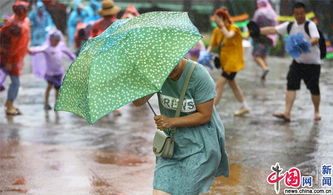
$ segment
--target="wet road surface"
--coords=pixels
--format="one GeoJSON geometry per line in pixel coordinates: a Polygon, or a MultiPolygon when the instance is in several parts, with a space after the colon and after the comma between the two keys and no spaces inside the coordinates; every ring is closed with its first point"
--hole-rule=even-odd
{"type": "MultiPolygon", "coordinates": [[[[124,106],[121,110],[123,116],[117,117],[111,114],[103,118],[93,125],[89,125],[81,118],[72,114],[64,112],[43,111],[43,96],[46,83],[29,73],[29,65],[25,69],[26,74],[21,77],[21,85],[19,97],[16,103],[24,115],[13,117],[7,117],[3,111],[0,112],[0,194],[75,194],[80,194],[144,195],[151,194],[154,164],[154,156],[151,150],[152,140],[155,128],[152,113],[147,106],[137,107],[130,105],[124,106]]],[[[229,87],[227,86],[221,101],[217,107],[226,129],[226,146],[230,161],[231,174],[229,178],[220,177],[216,179],[208,194],[213,195],[225,194],[229,195],[256,194],[264,195],[275,194],[273,185],[267,183],[266,178],[271,172],[270,167],[278,161],[285,172],[292,167],[300,168],[302,175],[314,176],[314,186],[318,186],[321,164],[333,164],[333,86],[333,63],[328,62],[322,66],[321,86],[322,100],[321,106],[322,122],[313,122],[313,109],[309,93],[303,84],[297,95],[292,114],[292,122],[286,123],[272,117],[272,112],[283,111],[284,105],[285,77],[291,59],[269,57],[270,71],[264,87],[260,81],[261,70],[252,62],[251,58],[247,58],[247,68],[237,75],[237,79],[251,108],[251,113],[242,117],[234,117],[233,113],[239,106],[229,87]]],[[[0,93],[0,110],[4,110],[5,93],[0,93]]],[[[157,111],[157,97],[150,102],[157,111]]],[[[215,70],[212,74],[214,78],[218,78],[219,72],[215,70]]],[[[280,195],[285,187],[282,181],[280,195]]],[[[52,97],[50,102],[55,102],[52,97]]]]}

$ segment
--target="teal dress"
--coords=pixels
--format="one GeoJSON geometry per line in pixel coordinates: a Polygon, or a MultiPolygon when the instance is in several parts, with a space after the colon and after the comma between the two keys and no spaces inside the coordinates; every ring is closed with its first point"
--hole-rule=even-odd
{"type": "MultiPolygon", "coordinates": [[[[168,159],[157,157],[154,175],[154,189],[163,191],[175,195],[194,195],[207,192],[214,178],[218,176],[229,176],[228,158],[224,146],[224,127],[214,106],[211,120],[207,123],[198,126],[188,127],[179,127],[174,137],[175,141],[175,149],[173,159],[168,159]]],[[[201,65],[197,64],[192,74],[182,107],[181,116],[192,114],[196,112],[196,105],[212,100],[215,96],[215,86],[213,80],[205,68],[201,65]]],[[[168,78],[163,85],[160,94],[159,105],[161,114],[170,117],[174,117],[177,104],[184,82],[187,73],[190,67],[192,61],[188,61],[184,70],[180,78],[176,82],[168,78]]]]}

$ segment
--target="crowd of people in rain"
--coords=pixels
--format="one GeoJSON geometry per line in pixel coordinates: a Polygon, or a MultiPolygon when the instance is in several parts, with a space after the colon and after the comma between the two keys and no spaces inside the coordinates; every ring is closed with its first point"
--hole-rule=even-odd
{"type": "MultiPolygon", "coordinates": [[[[57,95],[65,72],[61,58],[66,57],[73,61],[79,55],[80,49],[86,40],[96,37],[117,20],[140,15],[134,6],[130,5],[119,19],[118,14],[122,9],[111,0],[96,1],[98,0],[90,0],[89,6],[84,6],[80,0],[73,1],[72,11],[69,15],[67,23],[67,44],[62,33],[56,27],[42,1],[37,1],[32,10],[28,11],[28,3],[23,0],[17,0],[13,6],[14,15],[6,19],[5,23],[1,28],[1,48],[0,91],[4,90],[3,84],[7,76],[12,80],[9,86],[7,100],[5,104],[7,115],[19,115],[21,111],[14,106],[14,102],[17,97],[20,84],[20,78],[24,57],[27,53],[31,54],[33,73],[46,80],[48,84],[45,94],[45,109],[53,109],[48,102],[50,91],[54,86],[57,95]],[[74,46],[75,50],[69,49],[66,45],[74,46]]],[[[210,42],[207,48],[201,40],[188,52],[187,57],[205,65],[211,65],[212,51],[217,51],[218,55],[215,59],[215,66],[223,67],[221,76],[216,82],[216,96],[213,103],[218,104],[222,96],[226,83],[230,86],[236,98],[241,104],[240,109],[235,112],[235,117],[251,112],[243,93],[235,78],[238,72],[245,68],[243,53],[242,38],[240,30],[232,21],[227,9],[219,9],[214,12],[213,20],[218,26],[213,30],[210,42]]],[[[270,70],[266,59],[271,47],[275,45],[277,38],[276,34],[287,34],[287,22],[278,26],[277,15],[271,6],[268,0],[257,0],[257,8],[252,19],[260,28],[273,27],[276,31],[272,30],[268,32],[264,29],[259,37],[252,37],[252,55],[254,60],[262,70],[261,78],[264,82],[270,70]]],[[[273,115],[289,122],[292,104],[295,98],[295,90],[299,89],[300,79],[303,79],[310,90],[315,108],[315,120],[320,120],[319,107],[320,99],[318,82],[319,74],[315,79],[304,73],[295,75],[293,67],[305,67],[299,63],[320,65],[321,61],[313,53],[318,50],[317,45],[318,40],[312,41],[318,37],[315,24],[310,21],[310,34],[304,34],[304,38],[312,43],[311,54],[302,54],[299,58],[295,58],[289,72],[286,97],[286,108],[284,113],[277,113],[273,115]]],[[[291,33],[303,33],[302,22],[306,21],[304,13],[294,13],[297,24],[293,25],[291,33]]],[[[120,110],[115,111],[120,116],[120,110]]],[[[318,68],[319,66],[309,66],[318,68]]]]}
{"type": "MultiPolygon", "coordinates": [[[[47,81],[48,84],[45,93],[44,109],[51,110],[52,108],[49,102],[50,89],[55,88],[57,98],[65,71],[63,62],[63,58],[67,57],[70,61],[74,61],[79,52],[81,47],[86,40],[98,36],[114,22],[118,19],[117,15],[121,9],[111,0],[105,0],[101,1],[91,0],[89,6],[84,6],[80,0],[73,1],[73,7],[67,22],[67,44],[61,31],[57,29],[53,20],[42,1],[38,0],[29,13],[29,3],[23,0],[18,0],[12,7],[14,14],[6,19],[4,24],[1,28],[0,57],[0,91],[5,91],[4,82],[8,76],[11,82],[8,88],[8,93],[5,105],[5,110],[7,115],[20,115],[21,111],[14,106],[14,102],[18,95],[20,84],[20,78],[25,56],[28,53],[31,57],[32,70],[35,75],[47,81]],[[71,46],[75,46],[74,52],[71,46]],[[70,50],[66,45],[70,45],[70,50]]],[[[134,6],[130,5],[125,11],[121,18],[126,18],[140,15],[134,6]]],[[[119,111],[114,112],[119,115],[119,111]]]]}
{"type": "MultiPolygon", "coordinates": [[[[23,66],[23,59],[27,52],[31,55],[33,71],[36,75],[46,80],[48,84],[45,94],[45,109],[53,109],[48,102],[50,91],[54,86],[57,95],[65,72],[61,58],[66,57],[73,61],[79,53],[81,47],[86,40],[96,37],[117,20],[140,15],[133,5],[129,6],[119,19],[118,15],[121,9],[114,1],[110,0],[97,1],[91,0],[89,6],[84,6],[80,0],[73,1],[73,6],[67,22],[67,45],[62,33],[56,27],[42,1],[38,1],[28,13],[28,4],[23,0],[18,0],[13,6],[14,13],[1,28],[1,48],[0,91],[4,90],[3,84],[7,75],[11,81],[9,86],[7,100],[5,104],[7,115],[17,115],[22,113],[14,105],[20,84],[20,72],[23,66]],[[75,46],[73,53],[66,45],[75,46]]],[[[215,60],[215,66],[221,66],[223,70],[221,76],[216,82],[216,96],[213,103],[218,104],[222,96],[225,84],[230,86],[236,98],[241,104],[240,109],[235,112],[235,117],[251,112],[243,93],[235,78],[238,72],[245,68],[243,53],[241,30],[233,23],[227,9],[217,9],[214,14],[213,20],[217,25],[212,34],[210,43],[207,48],[201,40],[187,53],[187,58],[198,61],[202,64],[211,64],[212,51],[217,51],[218,56],[215,60]]],[[[311,92],[315,110],[315,120],[320,120],[319,107],[320,98],[318,85],[319,75],[314,78],[308,78],[307,73],[294,75],[292,71],[288,73],[288,86],[286,96],[286,108],[284,113],[277,113],[273,115],[290,122],[291,108],[296,95],[295,90],[299,89],[300,78],[304,80],[311,92]]],[[[277,27],[278,31],[263,32],[259,37],[252,37],[253,48],[252,53],[253,59],[262,70],[261,78],[264,82],[270,70],[266,59],[271,48],[276,44],[277,38],[276,34],[288,34],[285,29],[287,24],[277,27]]],[[[277,15],[271,6],[268,0],[257,0],[257,8],[252,19],[260,28],[278,26],[277,15]]],[[[295,59],[293,63],[320,64],[320,59],[313,60],[316,56],[307,57],[311,54],[304,54],[300,57],[295,59]]],[[[303,31],[301,25],[306,20],[304,15],[296,13],[296,24],[292,28],[299,28],[290,32],[298,33],[303,31]]],[[[304,34],[305,39],[313,40],[317,35],[314,23],[310,21],[310,27],[311,36],[304,34]]],[[[316,45],[318,40],[313,42],[311,51],[316,50],[318,54],[316,45]]],[[[117,115],[122,114],[117,109],[117,115]]],[[[309,66],[318,68],[319,66],[309,66]]]]}

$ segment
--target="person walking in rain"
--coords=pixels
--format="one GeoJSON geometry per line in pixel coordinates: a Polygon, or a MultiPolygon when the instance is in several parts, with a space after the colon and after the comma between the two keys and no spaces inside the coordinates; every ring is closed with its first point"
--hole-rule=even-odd
{"type": "MultiPolygon", "coordinates": [[[[177,128],[177,132],[173,135],[175,140],[175,150],[172,159],[157,157],[154,178],[154,195],[166,195],[170,194],[175,195],[193,194],[207,193],[214,177],[221,176],[229,176],[228,159],[224,145],[224,128],[221,120],[215,108],[214,103],[215,92],[213,80],[207,71],[203,66],[197,64],[191,77],[186,93],[183,106],[180,117],[175,117],[175,108],[171,102],[178,102],[181,91],[184,81],[193,61],[183,58],[169,75],[166,81],[165,81],[159,94],[159,106],[161,115],[156,115],[154,119],[158,129],[163,130],[170,128],[177,128]]],[[[137,106],[145,104],[153,95],[149,95],[132,102],[137,106]]]]}
{"type": "Polygon", "coordinates": [[[73,45],[74,41],[74,37],[76,30],[76,29],[78,22],[82,22],[84,23],[88,22],[89,16],[89,14],[82,4],[80,0],[75,0],[74,2],[73,11],[70,13],[69,18],[67,22],[68,34],[68,43],[71,45],[73,45]]]}
{"type": "Polygon", "coordinates": [[[137,10],[134,5],[129,5],[124,12],[121,18],[121,19],[132,18],[140,15],[140,14],[137,10]]]}
{"type": "Polygon", "coordinates": [[[62,84],[62,80],[65,72],[64,67],[63,61],[63,57],[68,57],[72,62],[77,57],[67,48],[62,40],[62,33],[58,30],[54,30],[49,36],[49,40],[47,40],[46,44],[40,47],[33,47],[29,49],[29,53],[32,54],[43,53],[42,57],[45,59],[40,59],[34,63],[39,63],[37,64],[33,64],[34,68],[40,70],[35,70],[35,72],[39,71],[38,77],[39,76],[43,77],[48,83],[45,93],[44,102],[44,110],[51,110],[52,108],[49,103],[49,98],[50,92],[53,86],[55,89],[55,99],[57,99],[59,92],[59,90],[62,84]],[[43,69],[46,72],[41,73],[43,69]],[[45,64],[41,63],[45,61],[45,64]]]}
{"type": "Polygon", "coordinates": [[[50,28],[54,26],[51,16],[46,9],[43,3],[44,2],[38,1],[35,8],[30,12],[29,17],[31,24],[31,46],[38,46],[42,45],[45,41],[46,40],[47,32],[50,28]]]}
{"type": "Polygon", "coordinates": [[[314,108],[314,120],[321,120],[319,108],[320,104],[320,93],[319,82],[321,66],[320,50],[318,44],[320,35],[316,26],[314,22],[306,19],[306,9],[304,4],[300,2],[294,4],[293,9],[293,14],[295,18],[295,21],[291,23],[287,22],[281,24],[275,27],[265,27],[260,29],[260,33],[264,35],[271,34],[279,34],[284,35],[289,34],[291,35],[300,33],[303,34],[304,40],[311,44],[309,53],[303,53],[298,57],[293,59],[288,71],[287,78],[287,90],[285,98],[285,108],[283,113],[274,113],[273,116],[282,119],[288,123],[291,119],[291,112],[293,104],[296,98],[296,90],[300,90],[301,80],[303,80],[306,86],[310,92],[312,101],[314,108]],[[305,31],[305,23],[308,23],[309,34],[305,31]],[[288,25],[290,29],[289,28],[290,32],[288,32],[288,25]]]}
{"type": "MultiPolygon", "coordinates": [[[[256,38],[253,38],[253,46],[252,55],[254,59],[257,64],[262,70],[261,80],[264,81],[269,71],[268,64],[266,59],[272,46],[275,44],[276,40],[276,36],[274,35],[269,35],[265,36],[263,35],[256,38]]],[[[260,27],[272,26],[276,26],[278,23],[277,19],[277,15],[273,9],[272,9],[271,5],[268,0],[257,0],[257,6],[258,8],[255,12],[252,20],[257,23],[260,27]]]]}
{"type": "Polygon", "coordinates": [[[214,47],[219,47],[220,63],[222,67],[222,73],[221,78],[216,81],[216,92],[217,94],[214,100],[214,104],[217,105],[219,102],[222,96],[225,84],[228,83],[237,99],[241,103],[241,107],[233,114],[236,116],[240,116],[250,112],[250,110],[248,106],[242,91],[237,83],[235,79],[237,72],[244,69],[244,65],[243,52],[241,31],[237,26],[233,24],[230,18],[229,12],[225,9],[217,9],[214,14],[214,18],[217,25],[213,32],[211,39],[210,45],[207,50],[207,51],[211,52],[214,47]]]}
{"type": "Polygon", "coordinates": [[[18,95],[20,85],[20,81],[19,77],[21,73],[20,73],[23,67],[23,59],[26,54],[30,38],[30,23],[27,17],[28,11],[28,3],[21,1],[17,1],[13,6],[13,10],[14,14],[4,25],[1,29],[0,36],[0,67],[10,76],[11,82],[8,91],[7,100],[5,104],[6,110],[6,115],[17,115],[21,114],[20,110],[14,106],[14,102],[18,95]]]}
{"type": "Polygon", "coordinates": [[[99,14],[104,18],[102,18],[94,23],[91,30],[91,37],[95,37],[102,33],[113,23],[117,20],[117,15],[121,9],[120,7],[115,5],[113,0],[103,0],[102,3],[102,8],[99,12],[99,14]]]}

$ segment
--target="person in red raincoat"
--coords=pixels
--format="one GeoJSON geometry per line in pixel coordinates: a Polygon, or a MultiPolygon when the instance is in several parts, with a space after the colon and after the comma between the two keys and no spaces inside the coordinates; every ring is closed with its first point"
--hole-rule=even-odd
{"type": "Polygon", "coordinates": [[[91,37],[95,37],[104,32],[111,24],[117,20],[117,15],[121,9],[121,8],[115,5],[113,1],[114,0],[103,0],[102,3],[102,8],[100,11],[99,9],[99,13],[103,18],[100,19],[95,22],[92,27],[91,33],[91,37]]]}
{"type": "Polygon", "coordinates": [[[23,59],[26,54],[30,38],[30,23],[28,18],[26,17],[28,13],[28,3],[22,1],[18,1],[12,6],[14,15],[9,18],[0,31],[0,68],[4,70],[10,77],[11,83],[9,87],[8,92],[7,100],[5,104],[6,110],[6,115],[17,115],[21,112],[13,106],[14,101],[17,97],[20,84],[19,76],[21,71],[23,67],[23,59]]]}

